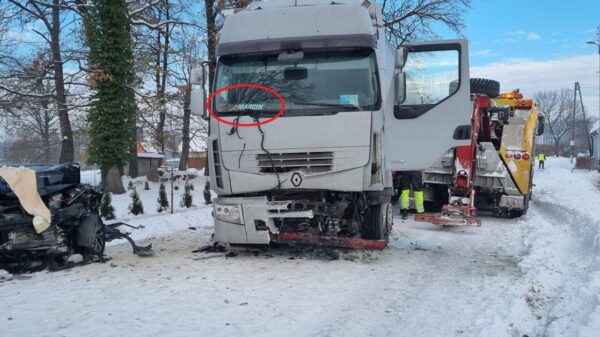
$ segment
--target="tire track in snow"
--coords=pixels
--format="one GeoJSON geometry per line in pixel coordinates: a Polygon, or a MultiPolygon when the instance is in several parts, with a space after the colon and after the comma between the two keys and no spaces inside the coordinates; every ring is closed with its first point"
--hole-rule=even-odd
{"type": "Polygon", "coordinates": [[[600,250],[597,241],[599,230],[598,222],[573,209],[548,201],[543,192],[539,201],[535,200],[529,212],[525,231],[522,238],[526,255],[522,263],[523,269],[527,270],[526,280],[525,299],[532,315],[540,321],[535,335],[544,336],[577,336],[580,326],[585,325],[598,303],[597,296],[592,296],[587,289],[593,272],[598,271],[597,255],[600,250]]]}
{"type": "Polygon", "coordinates": [[[512,285],[523,276],[519,266],[519,245],[511,239],[515,231],[509,220],[486,218],[486,226],[480,228],[466,227],[442,227],[410,221],[396,223],[388,248],[380,254],[378,260],[373,264],[373,275],[364,275],[357,285],[353,311],[342,310],[340,315],[331,323],[318,324],[319,328],[309,335],[318,336],[509,336],[511,327],[505,320],[510,311],[510,300],[513,296],[512,285]],[[370,307],[355,307],[360,302],[367,303],[370,307]]]}

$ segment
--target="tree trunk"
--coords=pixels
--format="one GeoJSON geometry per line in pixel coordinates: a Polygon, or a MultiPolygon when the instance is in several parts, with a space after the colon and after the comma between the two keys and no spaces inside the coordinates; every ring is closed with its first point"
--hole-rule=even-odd
{"type": "Polygon", "coordinates": [[[60,163],[74,161],[74,151],[73,134],[66,104],[66,96],[63,73],[63,64],[61,55],[60,36],[60,30],[61,26],[60,17],[60,0],[53,0],[52,14],[51,48],[54,71],[54,77],[57,107],[61,133],[61,146],[60,163]]]}
{"type": "MultiPolygon", "coordinates": [[[[159,101],[159,121],[157,127],[157,142],[160,150],[164,155],[165,151],[165,129],[164,131],[166,120],[166,104],[167,100],[166,95],[166,89],[168,73],[168,61],[171,29],[169,24],[165,24],[165,31],[159,29],[157,32],[157,39],[158,45],[156,57],[157,64],[156,67],[156,74],[155,78],[157,87],[157,97],[159,101]],[[164,44],[160,42],[164,37],[164,44]]],[[[170,20],[170,14],[169,3],[166,2],[165,20],[170,20]]]]}
{"type": "Polygon", "coordinates": [[[554,155],[556,156],[560,156],[560,143],[559,139],[555,139],[554,150],[554,155]]]}
{"type": "Polygon", "coordinates": [[[209,93],[212,93],[215,74],[216,60],[216,51],[217,35],[218,31],[216,23],[216,15],[214,7],[215,0],[205,0],[205,7],[207,30],[208,39],[207,40],[207,48],[209,64],[208,78],[209,82],[208,83],[209,93]]]}
{"type": "Polygon", "coordinates": [[[122,182],[119,168],[116,166],[112,166],[105,175],[104,182],[105,187],[108,192],[115,194],[124,194],[125,190],[122,182]]]}
{"type": "Polygon", "coordinates": [[[137,152],[137,142],[134,142],[130,147],[130,151],[132,154],[131,158],[129,161],[128,175],[133,178],[138,177],[139,175],[138,161],[137,152]]]}
{"type": "Polygon", "coordinates": [[[162,39],[161,32],[157,30],[157,42],[156,57],[155,78],[157,94],[157,99],[159,106],[158,108],[159,112],[159,120],[157,124],[156,133],[156,144],[159,149],[164,153],[164,130],[165,122],[166,118],[165,107],[164,87],[161,86],[162,82],[161,71],[161,61],[162,39]]]}
{"type": "Polygon", "coordinates": [[[184,90],[184,113],[183,117],[182,138],[182,146],[181,155],[179,163],[179,170],[187,170],[188,161],[190,146],[190,133],[191,111],[190,107],[191,93],[191,84],[187,84],[184,90]]]}
{"type": "Polygon", "coordinates": [[[52,151],[50,141],[50,137],[49,133],[45,132],[42,137],[43,146],[44,150],[43,159],[45,163],[49,163],[51,161],[51,157],[52,151]]]}

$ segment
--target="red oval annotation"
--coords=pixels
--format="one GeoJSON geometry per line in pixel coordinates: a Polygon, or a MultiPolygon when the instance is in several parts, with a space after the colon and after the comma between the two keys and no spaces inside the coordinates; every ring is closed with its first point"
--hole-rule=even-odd
{"type": "Polygon", "coordinates": [[[241,127],[247,127],[258,126],[266,124],[272,122],[278,118],[282,116],[285,108],[285,101],[281,95],[277,92],[271,88],[256,84],[236,84],[232,85],[226,86],[212,93],[206,102],[206,107],[210,115],[218,121],[222,123],[234,126],[241,127]],[[239,88],[250,88],[262,90],[268,92],[272,94],[279,99],[281,103],[281,107],[276,115],[268,119],[259,122],[251,123],[238,123],[226,120],[218,116],[212,111],[211,107],[211,103],[214,98],[219,94],[225,91],[239,88]]]}

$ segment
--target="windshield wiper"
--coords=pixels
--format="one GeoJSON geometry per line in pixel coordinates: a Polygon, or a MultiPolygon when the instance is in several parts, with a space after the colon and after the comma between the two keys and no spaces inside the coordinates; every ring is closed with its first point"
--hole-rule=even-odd
{"type": "Polygon", "coordinates": [[[310,102],[295,102],[292,104],[299,105],[310,105],[317,106],[330,107],[347,108],[351,109],[353,111],[361,111],[361,109],[359,106],[352,104],[342,104],[330,103],[310,102]]]}
{"type": "Polygon", "coordinates": [[[264,114],[268,115],[277,113],[277,111],[271,110],[262,110],[244,109],[240,109],[242,110],[237,110],[219,111],[218,114],[225,115],[234,115],[232,116],[241,115],[258,115],[260,118],[264,114]]]}

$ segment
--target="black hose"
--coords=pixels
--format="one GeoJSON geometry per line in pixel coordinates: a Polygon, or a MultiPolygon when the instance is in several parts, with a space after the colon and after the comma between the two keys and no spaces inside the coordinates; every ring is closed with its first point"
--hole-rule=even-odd
{"type": "MultiPolygon", "coordinates": [[[[278,184],[277,185],[277,189],[281,189],[281,182],[280,177],[270,153],[264,146],[265,134],[260,125],[261,124],[257,124],[258,129],[261,134],[261,148],[265,153],[269,159],[269,161],[273,170],[276,175],[278,184]]],[[[257,123],[259,123],[259,118],[258,114],[253,115],[253,120],[257,123]]]]}

